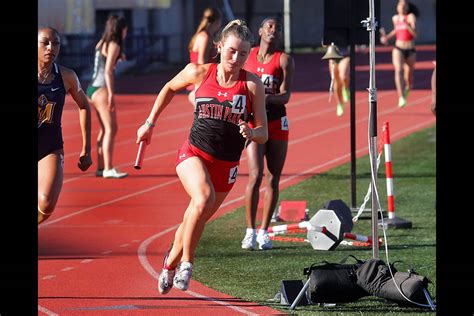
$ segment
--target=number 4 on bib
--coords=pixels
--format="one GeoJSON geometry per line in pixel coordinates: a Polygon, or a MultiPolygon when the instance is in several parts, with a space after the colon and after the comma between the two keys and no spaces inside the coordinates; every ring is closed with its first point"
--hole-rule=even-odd
{"type": "Polygon", "coordinates": [[[235,95],[233,96],[232,109],[232,113],[243,114],[246,106],[246,95],[235,95]]]}
{"type": "Polygon", "coordinates": [[[285,117],[281,117],[281,130],[287,131],[288,130],[289,130],[288,120],[287,116],[283,116],[285,117]]]}
{"type": "Polygon", "coordinates": [[[274,93],[274,77],[271,75],[266,74],[262,74],[261,80],[263,84],[265,87],[265,91],[267,92],[274,93]]]}
{"type": "Polygon", "coordinates": [[[229,184],[231,183],[235,183],[237,177],[238,171],[238,166],[236,166],[230,169],[229,170],[229,178],[228,182],[229,184]]]}

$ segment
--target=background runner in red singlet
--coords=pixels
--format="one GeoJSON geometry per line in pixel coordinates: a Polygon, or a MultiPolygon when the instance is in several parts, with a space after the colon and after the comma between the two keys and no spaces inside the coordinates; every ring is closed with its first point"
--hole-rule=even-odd
{"type": "Polygon", "coordinates": [[[272,249],[272,243],[267,232],[268,227],[279,197],[279,183],[287,152],[289,128],[285,105],[290,98],[294,69],[294,62],[292,57],[280,51],[278,47],[282,32],[282,25],[276,17],[270,17],[263,20],[259,29],[260,41],[259,46],[253,48],[245,65],[245,69],[254,73],[260,77],[265,89],[265,101],[268,124],[268,141],[262,145],[252,141],[247,148],[247,153],[249,169],[249,182],[246,189],[245,196],[246,220],[246,233],[241,245],[245,249],[255,249],[257,240],[261,249],[272,249]],[[262,182],[264,169],[264,158],[266,158],[267,169],[265,173],[266,186],[263,209],[263,215],[261,227],[257,234],[255,225],[259,196],[259,190],[262,182]]]}
{"type": "Polygon", "coordinates": [[[191,199],[184,215],[183,220],[176,232],[172,248],[165,257],[158,284],[160,294],[167,294],[173,286],[187,291],[192,273],[195,251],[202,234],[206,221],[215,213],[226,197],[236,180],[240,157],[246,140],[250,140],[260,143],[265,143],[268,137],[264,101],[265,95],[263,85],[257,76],[242,69],[250,51],[253,40],[252,34],[243,20],[232,20],[222,31],[217,46],[220,53],[220,64],[201,64],[190,63],[162,88],[147,119],[137,132],[137,144],[144,140],[150,145],[154,125],[161,113],[171,101],[176,92],[183,89],[190,84],[196,85],[196,104],[194,119],[189,138],[180,149],[176,161],[176,170],[180,180],[191,199]],[[254,124],[252,129],[247,123],[251,112],[254,116],[254,124]]]}
{"type": "Polygon", "coordinates": [[[392,62],[394,66],[395,76],[395,84],[399,98],[398,107],[404,107],[409,93],[413,86],[413,81],[414,67],[416,60],[415,39],[417,35],[416,24],[416,18],[419,14],[417,8],[406,0],[400,0],[397,5],[397,14],[392,17],[393,26],[393,30],[386,35],[381,35],[380,40],[382,44],[387,45],[389,40],[394,37],[396,38],[395,45],[392,51],[392,62]]]}
{"type": "Polygon", "coordinates": [[[61,191],[63,180],[63,173],[64,155],[61,122],[63,108],[66,94],[70,94],[79,108],[79,118],[82,135],[83,144],[78,163],[79,170],[86,171],[92,163],[90,155],[91,147],[91,112],[86,96],[74,71],[54,63],[60,52],[60,36],[58,31],[51,27],[38,28],[38,141],[38,224],[47,219],[54,210],[61,191]]]}
{"type": "MultiPolygon", "coordinates": [[[[188,45],[189,54],[191,63],[203,64],[217,61],[217,51],[213,43],[213,38],[216,32],[220,29],[222,20],[222,14],[220,10],[216,8],[209,7],[204,10],[202,18],[197,28],[188,45]]],[[[191,104],[194,106],[194,85],[189,85],[186,90],[190,91],[188,98],[191,104]]]]}

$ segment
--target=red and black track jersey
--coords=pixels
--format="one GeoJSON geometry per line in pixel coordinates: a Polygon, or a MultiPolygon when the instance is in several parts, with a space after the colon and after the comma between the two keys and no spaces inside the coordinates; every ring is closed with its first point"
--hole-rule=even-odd
{"type": "MultiPolygon", "coordinates": [[[[275,51],[270,61],[266,63],[260,63],[257,58],[259,48],[258,46],[251,49],[248,59],[244,67],[246,70],[255,74],[260,78],[265,88],[265,94],[276,94],[280,92],[279,88],[283,77],[283,71],[280,64],[280,57],[282,53],[281,51],[275,51]]],[[[271,121],[286,116],[286,110],[285,105],[267,104],[266,108],[268,121],[271,121]]]]}
{"type": "Polygon", "coordinates": [[[211,64],[201,84],[195,93],[195,108],[194,119],[189,138],[190,143],[200,149],[218,159],[228,161],[236,161],[240,160],[241,153],[244,147],[245,140],[240,133],[240,129],[238,125],[241,120],[247,122],[252,108],[251,100],[246,84],[247,72],[244,70],[240,70],[238,81],[234,86],[227,88],[220,86],[216,78],[218,64],[211,64]]]}

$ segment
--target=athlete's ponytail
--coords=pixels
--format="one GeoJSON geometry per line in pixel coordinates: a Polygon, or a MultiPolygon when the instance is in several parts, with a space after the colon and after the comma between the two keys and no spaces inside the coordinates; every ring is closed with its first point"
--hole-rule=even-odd
{"type": "Polygon", "coordinates": [[[207,27],[207,25],[214,23],[216,21],[221,19],[222,15],[221,11],[217,8],[209,7],[204,10],[202,18],[197,28],[188,45],[188,49],[191,51],[193,48],[194,43],[198,34],[202,31],[207,27]]]}
{"type": "Polygon", "coordinates": [[[234,19],[227,24],[222,30],[219,37],[216,40],[215,44],[217,45],[220,41],[224,41],[230,34],[232,34],[244,41],[248,41],[252,47],[254,40],[253,35],[247,25],[246,22],[240,19],[234,19]]]}

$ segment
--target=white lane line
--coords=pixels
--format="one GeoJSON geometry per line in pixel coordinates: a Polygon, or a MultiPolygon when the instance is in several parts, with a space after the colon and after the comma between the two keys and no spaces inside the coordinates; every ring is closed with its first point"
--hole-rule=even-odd
{"type": "Polygon", "coordinates": [[[87,264],[93,261],[93,259],[85,259],[80,262],[80,263],[85,264],[87,264]]]}
{"type": "Polygon", "coordinates": [[[70,271],[75,269],[75,267],[66,267],[60,270],[64,272],[70,271]]]}
{"type": "Polygon", "coordinates": [[[53,312],[42,306],[38,305],[38,311],[39,311],[49,316],[58,316],[59,314],[53,312]]]}
{"type": "Polygon", "coordinates": [[[44,280],[48,280],[52,279],[56,277],[56,275],[48,275],[41,278],[44,280]]]}
{"type": "Polygon", "coordinates": [[[107,255],[112,253],[112,251],[108,250],[106,251],[104,251],[100,254],[103,255],[107,255]]]}
{"type": "MultiPolygon", "coordinates": [[[[148,246],[156,239],[172,231],[176,230],[180,226],[177,224],[154,235],[150,237],[141,243],[137,251],[137,254],[139,261],[145,270],[156,280],[158,280],[159,274],[151,265],[148,260],[146,254],[148,246]]],[[[203,299],[219,304],[243,314],[250,315],[259,315],[244,309],[222,301],[213,299],[204,295],[198,293],[190,290],[185,292],[185,293],[195,297],[203,299]]]]}
{"type": "Polygon", "coordinates": [[[50,221],[45,222],[38,226],[38,230],[39,229],[46,227],[54,223],[70,218],[89,211],[96,209],[100,207],[109,205],[144,193],[169,185],[179,182],[179,179],[175,179],[173,180],[156,185],[143,190],[138,191],[112,200],[91,206],[69,214],[50,221]]]}

